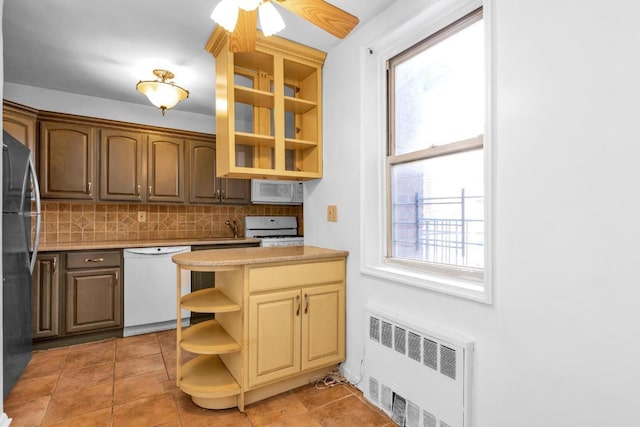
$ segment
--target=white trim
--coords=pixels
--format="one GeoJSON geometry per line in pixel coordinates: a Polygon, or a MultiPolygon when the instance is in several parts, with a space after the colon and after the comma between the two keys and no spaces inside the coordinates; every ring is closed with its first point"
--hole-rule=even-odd
{"type": "Polygon", "coordinates": [[[362,46],[361,57],[362,65],[361,83],[362,87],[361,154],[362,163],[361,188],[361,273],[398,283],[413,286],[489,304],[493,303],[493,230],[495,157],[494,145],[495,111],[495,62],[492,0],[441,0],[426,3],[422,9],[407,16],[400,17],[396,30],[381,34],[367,46],[362,46]],[[386,151],[386,66],[387,60],[481,6],[484,8],[483,15],[485,26],[487,95],[486,100],[486,127],[484,135],[485,175],[485,259],[484,278],[482,282],[440,275],[386,263],[384,259],[386,243],[386,202],[387,186],[385,173],[386,151]]]}

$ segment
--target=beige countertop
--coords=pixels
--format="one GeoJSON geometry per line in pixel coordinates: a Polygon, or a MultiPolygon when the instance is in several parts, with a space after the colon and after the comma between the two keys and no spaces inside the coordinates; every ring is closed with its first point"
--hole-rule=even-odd
{"type": "Polygon", "coordinates": [[[179,254],[172,257],[173,262],[186,268],[193,267],[206,267],[210,268],[221,267],[228,267],[279,262],[285,262],[322,259],[326,258],[347,257],[348,251],[335,250],[310,246],[286,246],[284,247],[255,247],[197,251],[179,254]]]}
{"type": "Polygon", "coordinates": [[[146,240],[114,241],[78,242],[69,242],[41,243],[37,251],[41,252],[84,250],[117,249],[145,247],[168,246],[185,246],[208,245],[221,245],[219,246],[247,243],[259,243],[260,239],[251,238],[213,237],[208,237],[204,238],[168,239],[146,240]]]}

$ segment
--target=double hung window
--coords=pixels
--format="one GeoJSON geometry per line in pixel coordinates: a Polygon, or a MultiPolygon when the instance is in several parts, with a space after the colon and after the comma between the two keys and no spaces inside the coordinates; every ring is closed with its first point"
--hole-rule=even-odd
{"type": "Polygon", "coordinates": [[[450,277],[460,277],[482,281],[485,263],[484,133],[486,116],[485,87],[485,64],[483,16],[481,7],[387,61],[387,84],[388,142],[386,162],[387,196],[386,253],[386,263],[450,277]]]}

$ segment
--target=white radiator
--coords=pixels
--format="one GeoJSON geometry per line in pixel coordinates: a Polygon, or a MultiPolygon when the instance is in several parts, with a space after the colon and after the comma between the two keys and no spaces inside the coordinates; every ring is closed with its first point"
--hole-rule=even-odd
{"type": "Polygon", "coordinates": [[[470,400],[473,341],[456,335],[410,324],[375,308],[366,307],[366,327],[363,389],[365,397],[392,417],[397,425],[409,427],[470,427],[470,400]]]}

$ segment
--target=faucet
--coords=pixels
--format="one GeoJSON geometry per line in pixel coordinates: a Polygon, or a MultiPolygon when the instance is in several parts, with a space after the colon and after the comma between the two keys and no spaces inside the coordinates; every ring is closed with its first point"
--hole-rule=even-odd
{"type": "Polygon", "coordinates": [[[228,219],[226,222],[225,220],[225,225],[227,225],[233,232],[234,238],[238,238],[238,225],[236,220],[233,220],[231,223],[228,219]]]}

